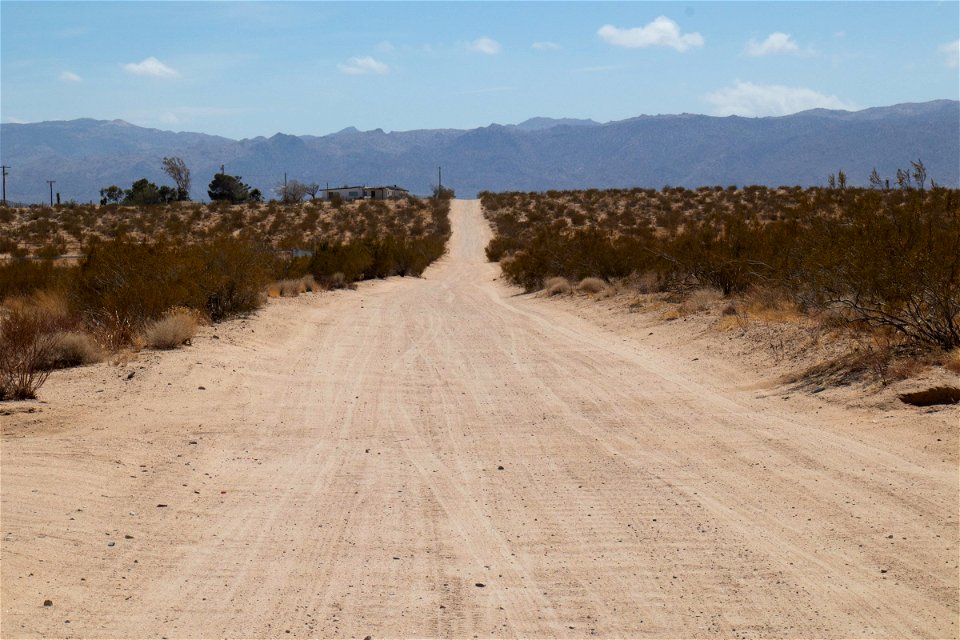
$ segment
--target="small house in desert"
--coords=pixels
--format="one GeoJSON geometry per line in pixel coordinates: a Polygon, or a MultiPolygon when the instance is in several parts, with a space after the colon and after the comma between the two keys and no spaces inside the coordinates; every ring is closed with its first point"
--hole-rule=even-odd
{"type": "Polygon", "coordinates": [[[349,201],[361,199],[380,200],[384,200],[401,198],[409,195],[409,191],[396,185],[391,185],[387,186],[345,186],[320,190],[320,198],[324,200],[329,200],[333,194],[338,194],[341,199],[345,201],[349,201]]]}

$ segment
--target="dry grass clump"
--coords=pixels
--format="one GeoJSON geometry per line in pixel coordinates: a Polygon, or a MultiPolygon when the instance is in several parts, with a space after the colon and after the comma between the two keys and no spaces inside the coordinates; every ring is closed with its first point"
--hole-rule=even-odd
{"type": "Polygon", "coordinates": [[[607,291],[608,287],[607,283],[602,280],[602,279],[594,277],[588,277],[582,279],[577,286],[577,288],[580,292],[590,294],[598,294],[607,291]]]}
{"type": "Polygon", "coordinates": [[[544,289],[547,295],[550,296],[563,295],[570,294],[572,290],[569,280],[563,277],[550,277],[544,283],[544,289]]]}
{"type": "Polygon", "coordinates": [[[709,309],[717,302],[723,298],[722,294],[718,290],[707,288],[703,288],[692,291],[681,303],[678,310],[681,316],[689,315],[705,311],[709,309]]]}
{"type": "Polygon", "coordinates": [[[91,335],[87,333],[74,331],[53,333],[50,347],[45,359],[40,365],[45,369],[59,369],[92,364],[102,361],[104,357],[104,352],[91,335]]]}
{"type": "Polygon", "coordinates": [[[150,348],[164,350],[175,349],[189,343],[196,333],[198,326],[198,320],[196,314],[188,310],[182,309],[177,309],[168,313],[163,317],[148,324],[145,328],[143,334],[145,345],[150,348]]]}
{"type": "Polygon", "coordinates": [[[296,297],[302,293],[323,291],[323,287],[317,282],[313,276],[309,274],[300,278],[279,280],[267,286],[267,295],[272,298],[283,297],[296,297]]]}

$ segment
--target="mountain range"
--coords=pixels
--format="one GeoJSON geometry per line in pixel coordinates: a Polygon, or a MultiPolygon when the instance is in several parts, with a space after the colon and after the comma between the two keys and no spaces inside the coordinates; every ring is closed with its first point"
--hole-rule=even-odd
{"type": "Polygon", "coordinates": [[[779,117],[716,117],[691,114],[643,116],[603,124],[592,120],[533,118],[517,125],[493,125],[468,130],[444,129],[391,132],[348,129],[322,136],[282,134],[238,140],[200,133],[174,132],[140,127],[125,122],[88,119],[0,125],[0,160],[8,167],[7,196],[10,201],[41,202],[49,200],[48,180],[55,180],[54,190],[66,201],[97,201],[100,188],[115,184],[125,188],[143,176],[159,184],[170,184],[160,167],[163,156],[180,156],[193,172],[192,198],[206,200],[206,186],[220,167],[269,195],[286,178],[332,186],[396,184],[420,194],[430,193],[442,165],[444,186],[452,186],[461,197],[484,191],[592,188],[724,185],[823,185],[828,175],[843,169],[850,185],[865,185],[872,168],[892,181],[897,168],[908,168],[911,160],[922,159],[930,177],[945,186],[960,187],[960,101],[938,100],[851,111],[817,109],[779,117]]]}

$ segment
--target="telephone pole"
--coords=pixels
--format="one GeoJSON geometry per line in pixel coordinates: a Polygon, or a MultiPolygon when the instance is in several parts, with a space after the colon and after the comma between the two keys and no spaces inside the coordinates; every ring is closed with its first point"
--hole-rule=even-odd
{"type": "Polygon", "coordinates": [[[50,206],[53,207],[53,185],[57,181],[53,180],[47,180],[50,190],[50,206]]]}
{"type": "Polygon", "coordinates": [[[443,190],[442,189],[442,167],[438,166],[438,193],[443,190]]]}
{"type": "Polygon", "coordinates": [[[6,177],[8,174],[7,170],[12,167],[6,165],[2,165],[2,200],[3,206],[7,206],[6,191],[6,177]]]}

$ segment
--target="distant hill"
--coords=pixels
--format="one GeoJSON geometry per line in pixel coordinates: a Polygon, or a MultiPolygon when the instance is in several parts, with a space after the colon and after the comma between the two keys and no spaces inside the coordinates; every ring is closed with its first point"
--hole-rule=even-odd
{"type": "Polygon", "coordinates": [[[766,184],[772,186],[825,184],[827,175],[843,169],[852,185],[865,185],[873,166],[886,178],[919,157],[933,179],[946,186],[960,187],[960,101],[942,100],[917,104],[903,104],[851,112],[818,109],[781,117],[754,118],[681,115],[644,116],[602,124],[590,120],[533,118],[517,125],[496,125],[468,130],[439,129],[386,133],[380,129],[362,132],[351,127],[327,136],[277,135],[239,140],[197,133],[179,133],[139,127],[122,121],[82,120],[1,125],[2,163],[11,166],[7,182],[8,200],[40,203],[49,197],[46,180],[54,180],[63,200],[97,201],[99,188],[113,184],[128,187],[138,177],[169,184],[159,167],[162,156],[182,156],[194,174],[193,198],[206,199],[206,185],[220,166],[269,195],[284,177],[323,184],[399,184],[416,193],[429,193],[441,165],[445,184],[467,197],[481,190],[544,190],[548,189],[766,184]]]}

